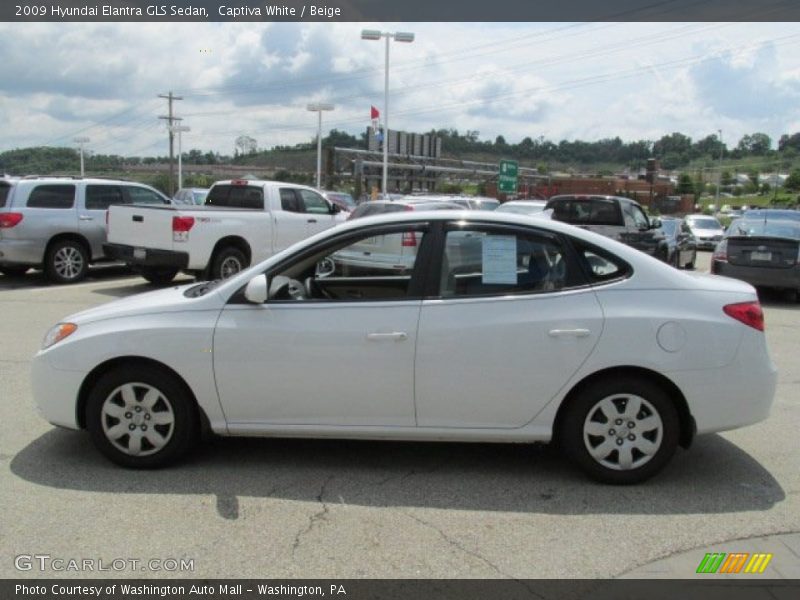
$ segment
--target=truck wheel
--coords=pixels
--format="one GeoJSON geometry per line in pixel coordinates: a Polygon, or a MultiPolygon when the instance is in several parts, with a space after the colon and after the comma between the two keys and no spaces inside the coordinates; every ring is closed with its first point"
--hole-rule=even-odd
{"type": "Polygon", "coordinates": [[[170,283],[178,273],[178,269],[167,267],[146,267],[141,269],[140,275],[153,285],[166,285],[170,283]]]}
{"type": "Polygon", "coordinates": [[[248,266],[245,256],[237,247],[229,246],[220,250],[216,253],[212,262],[211,273],[211,279],[226,279],[236,274],[248,266]]]}
{"type": "Polygon", "coordinates": [[[82,243],[75,240],[67,239],[54,242],[48,250],[45,259],[45,271],[47,278],[56,283],[74,283],[84,279],[88,270],[89,257],[87,250],[82,243]]]}

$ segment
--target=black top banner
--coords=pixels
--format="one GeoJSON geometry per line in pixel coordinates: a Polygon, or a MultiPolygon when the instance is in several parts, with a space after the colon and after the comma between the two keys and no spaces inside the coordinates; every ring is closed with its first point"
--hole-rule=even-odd
{"type": "Polygon", "coordinates": [[[793,0],[319,0],[175,0],[168,2],[125,0],[94,1],[90,0],[14,0],[0,4],[0,21],[102,21],[115,22],[134,21],[169,22],[192,21],[254,21],[443,22],[517,21],[538,22],[559,21],[700,22],[707,21],[775,22],[800,21],[800,2],[793,0]]]}

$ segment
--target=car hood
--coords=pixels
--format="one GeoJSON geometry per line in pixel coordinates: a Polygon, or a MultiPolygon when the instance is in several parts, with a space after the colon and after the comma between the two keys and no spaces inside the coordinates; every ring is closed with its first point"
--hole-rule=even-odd
{"type": "Polygon", "coordinates": [[[193,283],[150,292],[146,292],[120,299],[71,315],[62,321],[84,324],[109,319],[149,314],[190,310],[202,310],[222,307],[223,302],[214,290],[202,296],[197,298],[188,298],[184,296],[184,291],[198,284],[193,283]]]}

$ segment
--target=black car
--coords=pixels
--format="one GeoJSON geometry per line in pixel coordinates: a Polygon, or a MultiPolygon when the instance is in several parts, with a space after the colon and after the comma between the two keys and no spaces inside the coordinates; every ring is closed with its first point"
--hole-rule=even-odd
{"type": "Polygon", "coordinates": [[[659,259],[665,262],[669,262],[669,249],[667,241],[659,229],[661,220],[657,218],[650,220],[641,205],[630,199],[622,197],[594,195],[562,195],[550,198],[545,208],[554,210],[551,218],[593,231],[624,243],[659,259]]]}
{"type": "Polygon", "coordinates": [[[660,230],[664,234],[668,247],[668,258],[667,262],[677,268],[693,269],[696,263],[697,249],[696,241],[691,231],[683,219],[672,217],[662,217],[660,230]]]}
{"type": "Polygon", "coordinates": [[[793,294],[800,291],[800,264],[798,264],[798,254],[800,250],[800,221],[789,219],[777,219],[753,218],[746,216],[731,223],[723,239],[717,247],[712,257],[711,272],[743,280],[755,286],[790,290],[793,294]]]}

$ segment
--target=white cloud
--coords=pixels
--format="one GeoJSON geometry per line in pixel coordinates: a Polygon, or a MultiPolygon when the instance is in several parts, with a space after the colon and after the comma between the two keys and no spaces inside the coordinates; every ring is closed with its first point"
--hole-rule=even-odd
{"type": "MultiPolygon", "coordinates": [[[[721,128],[733,143],[743,134],[763,130],[775,139],[800,123],[800,55],[797,51],[800,29],[797,24],[642,23],[524,24],[415,23],[402,25],[376,24],[379,28],[414,31],[418,37],[413,44],[391,43],[391,126],[414,132],[443,127],[480,131],[483,139],[502,135],[510,142],[542,135],[552,140],[619,136],[626,140],[655,139],[677,130],[698,139],[721,128]]],[[[165,153],[164,128],[157,118],[166,112],[166,103],[155,97],[171,89],[185,97],[175,108],[193,130],[184,137],[185,146],[230,153],[234,137],[244,132],[257,138],[261,147],[306,141],[314,135],[316,123],[304,106],[315,99],[335,102],[336,111],[325,115],[324,127],[359,133],[367,126],[369,105],[383,106],[383,43],[360,40],[358,23],[36,24],[0,24],[0,117],[4,130],[0,149],[49,143],[69,145],[76,132],[90,136],[95,151],[125,154],[165,153]]]]}

